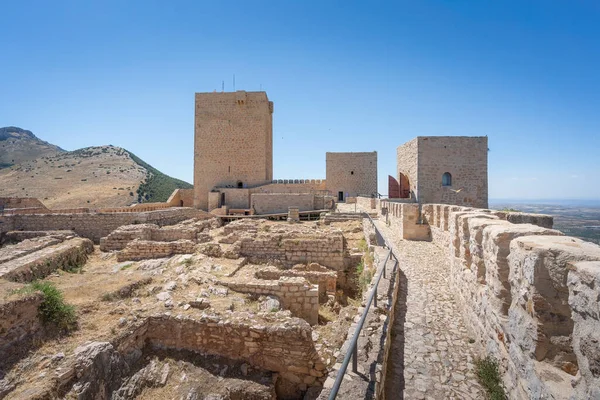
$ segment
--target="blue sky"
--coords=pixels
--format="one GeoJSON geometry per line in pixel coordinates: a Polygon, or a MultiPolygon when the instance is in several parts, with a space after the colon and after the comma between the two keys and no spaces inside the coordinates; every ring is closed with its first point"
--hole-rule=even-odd
{"type": "Polygon", "coordinates": [[[600,198],[600,3],[592,1],[354,1],[65,1],[36,1],[0,2],[2,25],[0,37],[0,126],[13,125],[28,129],[43,139],[69,150],[94,145],[112,144],[125,147],[165,173],[192,182],[194,92],[221,90],[221,81],[230,92],[234,73],[238,90],[265,90],[274,104],[274,174],[276,178],[325,178],[325,151],[378,151],[380,193],[387,193],[387,174],[395,174],[395,148],[418,135],[487,135],[489,139],[489,185],[491,198],[600,198]]]}

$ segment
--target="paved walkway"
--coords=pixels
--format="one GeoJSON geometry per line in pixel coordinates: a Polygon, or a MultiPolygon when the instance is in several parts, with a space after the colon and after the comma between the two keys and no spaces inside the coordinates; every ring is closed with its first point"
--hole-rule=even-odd
{"type": "Polygon", "coordinates": [[[383,221],[376,221],[378,228],[391,244],[400,262],[400,293],[396,310],[396,321],[392,328],[392,352],[390,356],[386,379],[386,399],[480,399],[485,398],[483,389],[478,383],[474,374],[474,360],[478,353],[478,344],[470,342],[470,338],[454,300],[448,281],[449,267],[446,253],[433,243],[401,240],[383,221]]]}

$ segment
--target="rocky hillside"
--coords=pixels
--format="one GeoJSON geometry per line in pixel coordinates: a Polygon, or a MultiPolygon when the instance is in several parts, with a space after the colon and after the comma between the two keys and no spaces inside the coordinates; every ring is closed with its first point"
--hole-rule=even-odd
{"type": "MultiPolygon", "coordinates": [[[[48,149],[56,149],[33,159],[26,159],[0,170],[0,197],[38,197],[48,208],[71,208],[82,207],[97,208],[126,206],[139,202],[156,202],[165,201],[176,188],[192,188],[189,183],[167,176],[123,148],[108,146],[91,147],[68,152],[38,139],[31,132],[9,127],[11,133],[5,133],[11,137],[0,142],[0,146],[6,141],[10,141],[9,151],[5,153],[5,149],[0,147],[0,153],[7,159],[12,160],[10,150],[23,148],[33,140],[45,144],[48,149]],[[13,130],[26,133],[12,134],[13,130]]],[[[6,132],[8,128],[2,128],[1,132],[6,132]]]]}
{"type": "Polygon", "coordinates": [[[65,151],[57,146],[48,143],[39,139],[30,131],[15,127],[5,127],[0,129],[0,169],[5,168],[27,161],[31,161],[43,156],[53,156],[65,151]]]}

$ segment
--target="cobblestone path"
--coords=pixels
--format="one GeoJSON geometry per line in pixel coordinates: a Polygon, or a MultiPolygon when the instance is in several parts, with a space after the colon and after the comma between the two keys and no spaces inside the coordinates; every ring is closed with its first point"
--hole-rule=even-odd
{"type": "Polygon", "coordinates": [[[396,310],[396,321],[392,328],[392,351],[390,355],[386,379],[386,399],[484,399],[485,395],[474,374],[474,360],[480,352],[477,344],[472,342],[453,297],[448,281],[449,265],[444,251],[431,242],[402,241],[383,221],[376,221],[377,226],[392,246],[398,258],[401,271],[399,283],[401,287],[396,310]]]}

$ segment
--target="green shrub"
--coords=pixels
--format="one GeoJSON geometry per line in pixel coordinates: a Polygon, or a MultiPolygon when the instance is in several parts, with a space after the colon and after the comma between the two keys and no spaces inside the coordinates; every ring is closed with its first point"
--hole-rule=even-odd
{"type": "Polygon", "coordinates": [[[493,357],[487,356],[486,358],[475,360],[476,373],[479,383],[483,386],[487,393],[487,397],[492,400],[504,400],[507,398],[503,387],[499,370],[499,364],[493,357]]]}
{"type": "Polygon", "coordinates": [[[75,328],[77,320],[75,310],[73,306],[65,303],[62,293],[53,283],[46,281],[37,281],[30,284],[31,289],[33,290],[42,292],[44,299],[38,309],[39,315],[44,323],[50,323],[55,325],[62,330],[70,330],[75,328]]]}
{"type": "Polygon", "coordinates": [[[165,202],[176,188],[189,189],[193,188],[193,185],[181,180],[176,179],[166,175],[145,162],[131,152],[127,152],[134,162],[146,169],[147,173],[145,181],[141,183],[137,190],[138,202],[165,202]]]}
{"type": "Polygon", "coordinates": [[[368,246],[366,241],[364,238],[360,240],[358,244],[358,249],[362,252],[364,253],[367,252],[368,248],[368,246]]]}

